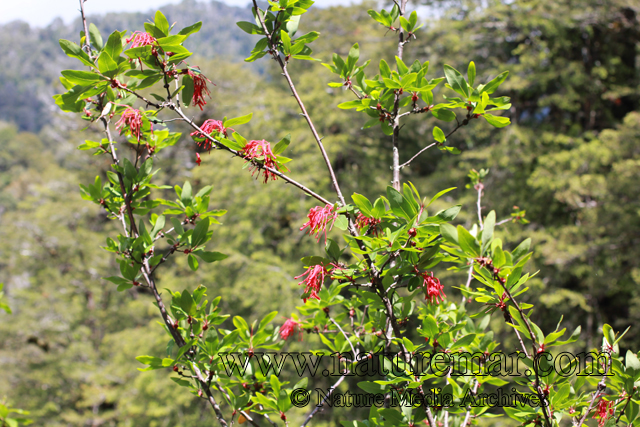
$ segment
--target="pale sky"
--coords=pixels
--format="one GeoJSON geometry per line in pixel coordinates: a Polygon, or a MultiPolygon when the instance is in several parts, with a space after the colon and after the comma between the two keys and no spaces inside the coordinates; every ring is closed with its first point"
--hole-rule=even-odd
{"type": "MultiPolygon", "coordinates": [[[[34,26],[47,26],[55,17],[60,17],[68,23],[79,15],[79,0],[0,0],[0,25],[15,20],[23,20],[34,26]]],[[[86,14],[100,14],[110,12],[133,12],[140,11],[144,12],[152,9],[156,10],[162,5],[180,3],[180,0],[86,0],[85,5],[86,14]]],[[[341,4],[350,4],[351,0],[316,0],[315,6],[327,6],[341,4]]],[[[246,6],[251,0],[221,0],[229,5],[246,6]]]]}

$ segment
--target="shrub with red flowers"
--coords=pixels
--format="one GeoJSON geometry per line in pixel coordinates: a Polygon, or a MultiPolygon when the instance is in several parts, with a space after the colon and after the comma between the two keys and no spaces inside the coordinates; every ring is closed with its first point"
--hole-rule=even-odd
{"type": "Polygon", "coordinates": [[[451,204],[453,187],[425,198],[412,182],[402,182],[401,171],[432,147],[452,156],[460,152],[448,138],[462,126],[490,125],[500,129],[511,123],[501,112],[511,110],[510,99],[497,94],[508,73],[477,75],[475,63],[470,61],[465,75],[446,64],[441,77],[429,70],[429,62],[406,60],[407,42],[420,35],[417,12],[408,13],[406,1],[395,3],[391,10],[369,10],[370,17],[397,36],[398,49],[394,65],[382,60],[371,70],[369,61],[361,61],[359,45],[354,43],[345,58],[335,53],[327,67],[337,78],[330,86],[347,88],[352,99],[339,105],[340,109],[354,109],[363,115],[363,128],[379,127],[392,146],[390,186],[374,199],[355,192],[347,200],[329,155],[289,71],[291,62],[314,60],[311,45],[320,35],[315,31],[297,34],[298,25],[312,2],[297,0],[270,4],[265,11],[253,0],[254,22],[239,22],[239,28],[259,38],[247,61],[251,62],[268,55],[279,67],[318,148],[318,160],[326,167],[331,187],[315,189],[289,175],[283,153],[292,141],[289,134],[272,146],[262,134],[247,138],[234,129],[252,120],[252,114],[195,124],[186,108],[204,109],[211,92],[199,67],[189,65],[188,39],[202,27],[200,22],[175,32],[162,12],[124,40],[122,31],[114,31],[104,44],[92,40],[96,33],[83,34],[79,44],[61,39],[61,49],[84,69],[63,71],[61,81],[68,92],[54,97],[58,106],[105,130],[102,142],[87,141],[78,148],[109,158],[112,169],[81,188],[83,198],[99,205],[122,230],[104,246],[116,259],[119,269],[105,279],[122,291],[135,287],[151,294],[171,343],[164,354],[137,357],[147,370],[162,369],[195,397],[204,399],[221,426],[230,425],[237,413],[254,426],[297,418],[306,426],[316,413],[294,407],[294,393],[316,379],[306,377],[293,386],[273,370],[262,371],[265,353],[284,349],[293,333],[307,331],[311,338],[305,343],[316,355],[336,353],[347,370],[337,381],[370,393],[382,393],[390,403],[395,393],[408,389],[421,399],[410,407],[382,406],[351,414],[366,420],[343,420],[342,425],[413,426],[423,422],[430,427],[467,426],[502,413],[522,425],[558,426],[564,416],[576,427],[583,427],[589,415],[599,420],[599,426],[637,423],[640,364],[636,353],[619,354],[620,335],[608,324],[603,325],[603,358],[596,363],[597,378],[586,381],[585,371],[593,367],[571,356],[558,365],[564,376],[548,369],[547,355],[579,340],[580,328],[565,337],[565,329],[542,331],[531,316],[534,298],[527,283],[535,274],[526,273],[532,239],[511,248],[501,237],[511,232],[504,224],[516,222],[526,225],[523,209],[498,222],[496,211],[482,211],[485,170],[471,170],[469,188],[477,190],[477,220],[456,218],[462,206],[451,204]],[[175,201],[157,197],[152,190],[168,188],[155,183],[154,159],[160,151],[171,149],[182,136],[171,127],[173,120],[190,127],[195,147],[227,154],[251,167],[253,176],[262,174],[264,184],[277,179],[297,188],[312,200],[297,216],[307,233],[324,240],[324,250],[302,256],[299,279],[301,304],[278,330],[275,311],[254,322],[220,313],[220,297],[209,300],[206,286],[161,292],[156,281],[159,268],[181,256],[193,272],[203,263],[225,262],[227,255],[211,249],[215,236],[211,228],[226,211],[209,208],[211,184],[195,190],[189,181],[175,187],[175,201]],[[409,116],[434,118],[447,130],[433,126],[433,142],[415,153],[408,152],[400,136],[409,116]],[[499,378],[482,372],[490,363],[489,353],[497,349],[517,354],[527,368],[519,378],[499,378]],[[498,408],[480,398],[494,387],[502,386],[537,403],[498,408]],[[345,379],[355,371],[362,355],[372,355],[382,348],[378,365],[388,368],[376,378],[345,379]],[[223,354],[243,352],[251,369],[227,371],[223,354]],[[459,351],[481,354],[471,375],[462,373],[456,358],[459,351]],[[416,352],[434,352],[448,359],[439,366],[418,364],[416,352]],[[429,404],[427,391],[437,389],[445,404],[429,404]],[[487,329],[501,321],[514,340],[487,329]],[[433,90],[444,81],[445,98],[433,90]],[[155,86],[152,99],[142,90],[155,86]]]}

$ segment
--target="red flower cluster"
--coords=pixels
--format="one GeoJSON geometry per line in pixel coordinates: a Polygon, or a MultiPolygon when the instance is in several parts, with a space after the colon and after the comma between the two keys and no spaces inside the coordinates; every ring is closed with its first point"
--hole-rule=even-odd
{"type": "MultiPolygon", "coordinates": [[[[251,140],[243,148],[244,157],[247,161],[256,160],[262,161],[263,166],[278,170],[278,166],[276,162],[276,157],[271,148],[270,143],[265,140],[251,140]]],[[[262,169],[265,184],[269,179],[276,180],[277,176],[272,172],[266,169],[262,169]]],[[[252,163],[252,176],[258,171],[258,176],[261,168],[254,163],[252,163]]]]}
{"type": "Polygon", "coordinates": [[[318,293],[321,289],[325,279],[329,273],[324,265],[316,265],[309,268],[301,275],[295,277],[296,280],[306,275],[307,277],[302,281],[297,284],[305,284],[305,293],[310,293],[308,298],[302,298],[304,303],[309,298],[313,298],[320,300],[318,293]]]}
{"type": "Polygon", "coordinates": [[[299,328],[301,324],[295,321],[291,318],[292,319],[287,319],[283,325],[280,330],[280,335],[283,340],[286,340],[292,336],[295,332],[299,332],[301,340],[302,336],[302,332],[299,328]]]}
{"type": "Polygon", "coordinates": [[[146,32],[139,31],[135,31],[129,38],[125,40],[126,45],[127,44],[133,41],[133,42],[130,48],[142,47],[143,46],[150,45],[156,42],[156,39],[146,32]]]}
{"type": "Polygon", "coordinates": [[[382,221],[374,218],[370,218],[360,213],[359,213],[356,219],[356,226],[358,229],[360,231],[366,227],[369,227],[370,234],[374,236],[378,236],[380,230],[376,226],[382,221]]]}
{"type": "Polygon", "coordinates": [[[207,78],[197,69],[195,73],[192,69],[187,68],[186,72],[193,80],[194,86],[194,90],[192,100],[192,104],[198,106],[202,111],[205,104],[206,106],[206,102],[204,99],[205,94],[211,97],[207,85],[207,80],[210,84],[212,82],[207,78]]]}
{"type": "Polygon", "coordinates": [[[614,401],[608,401],[601,399],[597,405],[596,412],[592,418],[599,418],[598,426],[601,427],[605,426],[606,421],[609,416],[614,414],[614,401]]]}
{"type": "MultiPolygon", "coordinates": [[[[196,130],[189,135],[195,138],[204,138],[208,135],[215,131],[227,137],[227,128],[223,127],[223,121],[210,119],[204,122],[200,127],[202,132],[196,130]]],[[[212,146],[212,142],[208,139],[204,139],[206,140],[200,142],[196,142],[197,145],[207,150],[210,150],[212,146]]]]}
{"type": "Polygon", "coordinates": [[[322,233],[324,232],[326,244],[327,232],[331,230],[338,215],[333,209],[335,209],[333,205],[328,204],[324,207],[317,206],[309,210],[308,217],[308,221],[299,230],[303,230],[308,227],[309,228],[308,233],[317,235],[317,241],[319,242],[322,233]],[[330,230],[326,230],[328,226],[330,230]]]}
{"type": "Polygon", "coordinates": [[[142,122],[142,114],[139,110],[127,107],[123,113],[120,119],[116,124],[116,130],[118,130],[121,136],[125,128],[129,128],[130,133],[133,137],[134,135],[139,143],[140,139],[142,122]]]}
{"type": "Polygon", "coordinates": [[[434,277],[433,272],[429,275],[425,272],[422,273],[419,273],[423,279],[423,284],[425,291],[425,300],[429,300],[433,305],[434,301],[437,305],[446,298],[446,296],[443,291],[444,287],[437,278],[434,277]]]}

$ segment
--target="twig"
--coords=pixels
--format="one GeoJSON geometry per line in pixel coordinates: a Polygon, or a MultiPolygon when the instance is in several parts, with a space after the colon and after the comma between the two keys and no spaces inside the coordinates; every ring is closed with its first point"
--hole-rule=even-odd
{"type": "Polygon", "coordinates": [[[296,100],[320,150],[330,175],[331,180],[339,200],[343,206],[347,206],[343,196],[332,166],[321,139],[302,101],[288,72],[286,63],[282,59],[278,53],[277,49],[272,40],[272,35],[268,30],[256,0],[253,0],[255,11],[262,28],[266,35],[272,56],[278,63],[294,97],[296,100]]]}
{"type": "Polygon", "coordinates": [[[357,359],[358,354],[357,354],[353,345],[349,339],[349,338],[342,328],[340,326],[333,318],[329,317],[329,319],[338,329],[343,335],[344,337],[349,343],[353,353],[353,356],[354,360],[358,360],[357,359]]]}
{"type": "Polygon", "coordinates": [[[437,143],[433,143],[427,146],[422,149],[410,159],[406,162],[399,166],[400,170],[401,169],[407,166],[416,158],[425,151],[434,146],[438,144],[437,143]]]}
{"type": "Polygon", "coordinates": [[[588,407],[585,413],[575,425],[577,427],[581,427],[585,421],[585,420],[593,408],[597,399],[603,395],[606,389],[606,378],[609,370],[611,366],[611,355],[609,351],[605,351],[609,355],[607,364],[605,368],[605,371],[601,380],[598,384],[588,407]]]}
{"type": "MultiPolygon", "coordinates": [[[[461,425],[461,427],[465,427],[468,425],[471,413],[471,406],[467,404],[467,409],[464,421],[461,425]]],[[[474,381],[475,381],[474,385],[472,388],[472,395],[476,396],[475,395],[479,386],[479,384],[478,380],[474,377],[474,381]]]]}
{"type": "MultiPolygon", "coordinates": [[[[304,192],[325,204],[332,204],[331,202],[314,192],[302,184],[294,180],[276,169],[268,167],[256,162],[252,163],[257,167],[268,171],[281,178],[287,182],[302,190],[304,192]]],[[[238,151],[232,149],[225,146],[205,132],[184,114],[181,109],[172,104],[168,107],[173,110],[186,122],[194,129],[201,133],[203,135],[219,149],[223,149],[239,157],[244,158],[244,156],[238,151]]]]}
{"type": "Polygon", "coordinates": [[[482,192],[484,188],[484,185],[480,182],[476,185],[477,193],[477,206],[478,222],[480,230],[483,230],[482,207],[481,204],[482,195],[482,192]]]}
{"type": "Polygon", "coordinates": [[[315,407],[307,416],[301,427],[305,427],[313,417],[324,404],[328,399],[336,388],[337,388],[350,372],[348,371],[340,377],[333,386],[329,389],[327,394],[324,397],[320,405],[315,407]]]}
{"type": "Polygon", "coordinates": [[[503,225],[504,224],[512,221],[514,219],[512,218],[507,218],[505,219],[504,219],[496,223],[495,226],[503,225]]]}
{"type": "MultiPolygon", "coordinates": [[[[393,164],[392,166],[393,178],[392,182],[393,186],[396,190],[400,191],[400,174],[399,151],[399,136],[400,128],[398,115],[399,111],[400,93],[396,89],[394,96],[394,103],[392,115],[393,115],[393,125],[392,142],[393,146],[392,159],[393,164]]],[[[404,47],[404,30],[400,26],[398,33],[398,38],[397,57],[402,60],[404,47]]],[[[405,15],[407,0],[400,0],[399,9],[400,16],[405,15]]]]}
{"type": "Polygon", "coordinates": [[[86,48],[87,53],[91,60],[92,58],[93,60],[90,45],[90,38],[84,10],[84,2],[87,0],[79,0],[80,6],[81,18],[82,20],[85,37],[85,43],[83,47],[84,48],[86,48]]]}

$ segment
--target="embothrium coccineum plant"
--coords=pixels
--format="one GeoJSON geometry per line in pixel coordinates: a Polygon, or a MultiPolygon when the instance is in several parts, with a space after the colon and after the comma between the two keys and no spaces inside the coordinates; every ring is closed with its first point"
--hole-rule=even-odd
{"type": "MultiPolygon", "coordinates": [[[[431,205],[453,188],[424,198],[412,183],[402,183],[401,171],[430,149],[453,155],[460,153],[449,138],[461,127],[487,124],[499,129],[511,123],[501,112],[511,109],[510,99],[497,94],[509,72],[492,77],[477,75],[475,63],[470,62],[465,75],[445,64],[442,76],[434,76],[427,62],[406,60],[410,40],[420,36],[417,12],[408,13],[406,0],[395,4],[391,10],[369,10],[370,17],[396,36],[397,50],[396,63],[361,61],[359,45],[355,43],[344,58],[336,53],[326,68],[338,78],[328,85],[346,88],[353,98],[337,106],[341,109],[355,109],[363,115],[363,128],[378,127],[392,145],[390,186],[373,201],[356,192],[346,199],[313,120],[288,71],[290,62],[314,60],[311,45],[320,35],[315,31],[298,35],[298,24],[313,2],[309,0],[284,0],[263,10],[253,3],[254,22],[240,22],[238,27],[258,38],[247,62],[270,56],[279,67],[319,150],[318,161],[326,167],[334,194],[330,196],[289,176],[285,164],[293,160],[282,155],[292,141],[289,134],[273,145],[259,135],[244,137],[239,127],[253,119],[251,115],[196,124],[184,110],[194,106],[202,110],[212,95],[206,78],[197,66],[189,64],[188,38],[202,27],[200,22],[176,32],[162,13],[126,38],[117,30],[103,43],[90,37],[99,30],[84,20],[84,32],[79,44],[61,39],[60,47],[84,69],[62,71],[62,82],[68,92],[54,96],[57,106],[105,129],[102,141],[87,141],[78,148],[109,157],[112,169],[81,188],[83,198],[99,205],[123,229],[104,246],[119,263],[119,271],[105,279],[122,291],[139,285],[150,290],[170,341],[165,354],[138,356],[147,370],[164,369],[196,397],[206,400],[219,424],[227,427],[237,414],[254,425],[279,419],[287,426],[292,414],[309,424],[315,413],[297,412],[290,399],[295,389],[313,387],[313,378],[303,378],[294,385],[282,380],[272,371],[262,372],[256,363],[258,353],[283,349],[288,338],[303,331],[320,336],[305,343],[317,354],[339,353],[351,372],[360,355],[371,354],[381,348],[398,357],[382,357],[381,364],[396,367],[377,380],[357,382],[362,391],[390,394],[401,388],[423,395],[436,386],[452,398],[454,406],[432,407],[427,402],[409,409],[372,407],[366,420],[349,420],[359,425],[452,427],[473,424],[489,414],[501,413],[523,425],[558,425],[565,416],[576,427],[595,415],[602,427],[613,422],[633,423],[638,416],[637,385],[640,378],[640,362],[635,352],[619,357],[620,334],[603,324],[603,352],[610,357],[600,368],[602,376],[595,387],[575,370],[565,377],[540,369],[528,369],[526,377],[507,386],[538,398],[542,405],[498,408],[467,404],[465,398],[479,396],[486,388],[506,385],[502,378],[457,375],[455,364],[446,364],[448,372],[437,372],[431,365],[418,372],[411,353],[434,349],[446,356],[462,351],[489,353],[504,346],[487,329],[493,313],[499,310],[519,347],[502,349],[519,352],[530,367],[552,349],[578,341],[579,328],[563,340],[565,329],[544,332],[533,322],[532,305],[521,301],[531,275],[524,270],[531,255],[529,238],[514,248],[506,248],[496,235],[508,233],[494,211],[482,212],[485,172],[470,171],[470,184],[478,193],[477,222],[453,225],[460,208],[459,204],[436,212],[431,205]],[[225,254],[210,249],[217,218],[227,211],[208,207],[212,185],[195,190],[189,182],[175,186],[176,200],[153,198],[154,158],[160,151],[171,149],[182,137],[164,121],[170,118],[190,126],[193,143],[203,150],[223,151],[244,162],[270,186],[278,178],[316,200],[301,228],[324,242],[324,251],[302,257],[302,274],[295,277],[304,288],[297,311],[278,327],[275,312],[253,322],[220,313],[220,296],[209,301],[206,287],[160,292],[156,277],[157,269],[183,255],[192,271],[204,263],[224,262],[225,254]],[[407,116],[430,116],[442,123],[432,129],[433,142],[416,153],[407,153],[399,138],[407,116]],[[454,270],[466,277],[461,304],[447,298],[444,289],[457,287],[458,282],[442,283],[438,271],[454,270]],[[227,372],[221,355],[231,352],[244,352],[251,370],[227,372]],[[439,99],[433,90],[444,82],[446,98],[439,99]],[[152,100],[144,95],[148,87],[156,87],[152,100]],[[125,138],[113,138],[112,126],[125,138]],[[133,150],[115,150],[126,144],[133,150]]],[[[573,359],[564,368],[578,366],[573,359]]],[[[198,153],[197,164],[206,167],[198,153]]]]}

